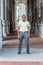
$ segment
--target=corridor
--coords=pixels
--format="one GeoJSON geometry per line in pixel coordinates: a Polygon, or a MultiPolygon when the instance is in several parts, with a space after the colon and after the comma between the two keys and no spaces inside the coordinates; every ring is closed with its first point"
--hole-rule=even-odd
{"type": "Polygon", "coordinates": [[[21,0],[23,1],[19,0],[0,0],[0,4],[1,2],[0,7],[1,5],[0,12],[1,12],[0,15],[1,26],[2,32],[2,36],[3,40],[7,38],[7,36],[14,34],[16,37],[17,33],[17,28],[19,21],[21,21],[23,13],[24,14],[26,15],[28,21],[30,22],[31,26],[31,34],[35,34],[36,32],[42,39],[43,37],[43,0],[21,0]]]}
{"type": "Polygon", "coordinates": [[[43,62],[43,49],[34,48],[30,48],[30,53],[32,54],[26,54],[26,49],[24,48],[22,48],[22,53],[20,55],[17,53],[18,49],[16,48],[3,48],[0,52],[0,61],[6,61],[13,62],[11,61],[16,62],[20,62],[18,63],[23,62],[43,62]]]}
{"type": "MultiPolygon", "coordinates": [[[[29,40],[30,44],[29,42],[30,45],[30,48],[43,48],[43,38],[37,37],[31,37],[29,40]]],[[[3,48],[18,48],[19,40],[20,39],[9,39],[11,40],[7,40],[3,41],[3,48]]],[[[25,48],[25,41],[23,39],[23,42],[22,47],[25,48]]]]}
{"type": "Polygon", "coordinates": [[[43,65],[42,61],[43,63],[43,0],[0,0],[0,65],[10,65],[8,64],[14,65],[18,65],[16,64],[21,65],[27,65],[25,64],[30,65],[43,65]],[[30,54],[26,54],[25,41],[23,40],[22,48],[22,52],[19,56],[18,51],[18,43],[19,45],[18,32],[17,28],[19,21],[23,20],[22,19],[22,15],[25,14],[28,21],[30,22],[31,26],[30,37],[29,41],[30,49],[30,54]],[[20,62],[24,62],[25,63],[20,63],[20,62]],[[32,63],[35,62],[37,63],[32,63]]]}
{"type": "Polygon", "coordinates": [[[21,1],[21,0],[2,0],[3,3],[2,3],[2,9],[4,7],[4,9],[3,9],[3,13],[1,15],[2,16],[2,19],[4,19],[4,20],[2,20],[2,39],[3,39],[3,47],[10,47],[11,45],[12,47],[14,46],[14,47],[17,47],[18,46],[18,33],[17,33],[17,26],[18,26],[18,23],[21,20],[23,14],[25,14],[26,15],[27,19],[30,23],[31,24],[31,37],[30,37],[30,46],[31,46],[31,42],[32,42],[33,47],[38,47],[37,45],[39,45],[39,47],[42,47],[42,43],[43,43],[42,39],[43,40],[43,1],[35,0],[32,1],[32,0],[23,0],[21,1]],[[16,44],[15,41],[17,41],[16,44]],[[10,43],[10,42],[12,42],[10,43]],[[4,6],[3,6],[4,5],[4,6]],[[23,12],[22,11],[23,11],[23,12]],[[34,45],[35,45],[35,46],[34,45]],[[41,45],[41,46],[40,46],[41,45]]]}

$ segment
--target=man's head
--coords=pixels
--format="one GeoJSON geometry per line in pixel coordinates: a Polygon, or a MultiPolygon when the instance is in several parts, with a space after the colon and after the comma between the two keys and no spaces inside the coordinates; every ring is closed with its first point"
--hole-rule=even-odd
{"type": "Polygon", "coordinates": [[[26,19],[26,15],[23,15],[22,18],[22,19],[25,23],[26,19]]]}

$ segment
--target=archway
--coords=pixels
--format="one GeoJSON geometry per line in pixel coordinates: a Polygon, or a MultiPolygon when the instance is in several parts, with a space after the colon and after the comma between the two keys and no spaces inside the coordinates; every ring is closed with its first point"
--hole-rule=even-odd
{"type": "Polygon", "coordinates": [[[16,9],[16,23],[15,21],[16,28],[17,30],[18,22],[22,20],[22,15],[26,15],[27,17],[26,9],[26,5],[22,3],[18,3],[20,4],[17,4],[16,9]]]}

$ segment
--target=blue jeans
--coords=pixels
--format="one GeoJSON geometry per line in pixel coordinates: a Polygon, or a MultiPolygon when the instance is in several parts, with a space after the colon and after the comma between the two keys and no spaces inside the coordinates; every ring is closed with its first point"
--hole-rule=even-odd
{"type": "Polygon", "coordinates": [[[22,46],[22,42],[24,38],[25,40],[26,48],[26,52],[29,53],[29,41],[28,32],[20,32],[20,36],[18,48],[18,53],[21,53],[22,46]]]}

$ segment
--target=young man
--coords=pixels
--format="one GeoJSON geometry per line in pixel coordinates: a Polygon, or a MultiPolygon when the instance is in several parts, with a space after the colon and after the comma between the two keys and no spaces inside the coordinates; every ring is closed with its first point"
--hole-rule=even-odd
{"type": "Polygon", "coordinates": [[[29,54],[29,43],[30,31],[31,27],[29,22],[26,20],[26,16],[24,14],[22,17],[22,21],[19,22],[18,27],[18,33],[19,41],[18,50],[18,54],[21,54],[22,44],[23,39],[25,39],[26,49],[26,53],[29,54]]]}

